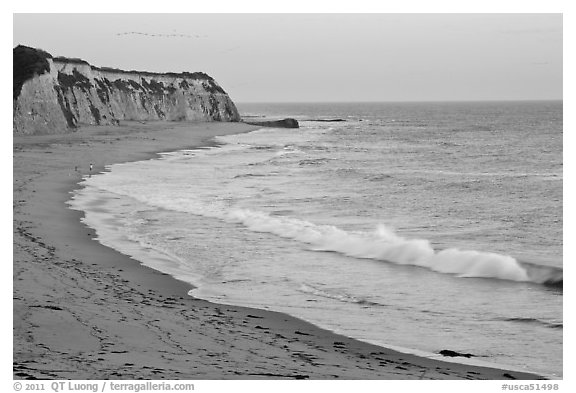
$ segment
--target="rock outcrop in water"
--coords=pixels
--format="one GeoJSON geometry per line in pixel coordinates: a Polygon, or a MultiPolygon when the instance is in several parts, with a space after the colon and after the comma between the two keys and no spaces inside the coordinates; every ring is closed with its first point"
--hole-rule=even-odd
{"type": "Polygon", "coordinates": [[[48,52],[19,45],[13,51],[14,60],[13,87],[13,134],[54,134],[72,130],[81,124],[102,125],[113,125],[122,120],[217,121],[241,121],[235,105],[224,90],[209,76],[203,72],[159,73],[132,71],[95,67],[80,59],[53,57],[48,52]]]}
{"type": "Polygon", "coordinates": [[[286,128],[299,128],[299,124],[298,121],[292,118],[284,118],[286,119],[266,121],[262,120],[250,121],[243,121],[247,124],[259,126],[263,127],[286,128]]]}

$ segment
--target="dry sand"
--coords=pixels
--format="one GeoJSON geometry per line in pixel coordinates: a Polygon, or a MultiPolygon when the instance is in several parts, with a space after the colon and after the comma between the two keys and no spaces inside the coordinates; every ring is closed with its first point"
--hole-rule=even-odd
{"type": "Polygon", "coordinates": [[[214,304],[187,296],[190,286],[171,277],[143,266],[137,261],[104,246],[94,240],[94,232],[80,223],[81,213],[68,209],[65,203],[92,161],[95,173],[104,170],[104,165],[153,157],[153,153],[209,144],[214,135],[244,132],[256,128],[243,124],[221,123],[126,123],[119,127],[86,127],[67,135],[23,137],[14,137],[13,228],[13,319],[13,371],[15,379],[271,379],[538,379],[537,375],[437,361],[400,353],[340,336],[284,314],[246,308],[214,304]]]}

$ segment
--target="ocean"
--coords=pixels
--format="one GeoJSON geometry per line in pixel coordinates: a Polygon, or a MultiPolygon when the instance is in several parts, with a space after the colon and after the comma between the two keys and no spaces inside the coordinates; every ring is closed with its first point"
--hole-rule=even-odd
{"type": "Polygon", "coordinates": [[[287,313],[346,336],[407,352],[443,359],[438,353],[445,349],[475,355],[453,360],[540,373],[552,377],[562,377],[563,317],[562,197],[563,175],[562,101],[543,102],[248,104],[237,105],[244,119],[296,118],[300,129],[264,128],[253,132],[216,138],[214,147],[163,153],[153,160],[110,165],[107,172],[85,179],[70,201],[71,208],[85,211],[84,223],[95,229],[100,242],[195,286],[190,295],[217,303],[245,306],[287,313]]]}

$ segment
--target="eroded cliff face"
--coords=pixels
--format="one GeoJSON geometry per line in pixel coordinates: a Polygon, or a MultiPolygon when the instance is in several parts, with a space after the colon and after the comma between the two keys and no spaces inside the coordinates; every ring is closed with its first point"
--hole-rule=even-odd
{"type": "MultiPolygon", "coordinates": [[[[117,124],[122,120],[217,121],[239,121],[240,117],[234,104],[224,90],[210,77],[203,73],[169,73],[163,74],[120,70],[93,67],[84,61],[76,59],[53,58],[49,55],[42,59],[45,63],[23,78],[24,82],[17,83],[16,78],[17,71],[16,50],[23,47],[15,48],[14,76],[13,125],[15,134],[49,134],[70,131],[81,124],[102,125],[117,124]]],[[[18,61],[18,67],[22,68],[22,61],[18,61]]]]}

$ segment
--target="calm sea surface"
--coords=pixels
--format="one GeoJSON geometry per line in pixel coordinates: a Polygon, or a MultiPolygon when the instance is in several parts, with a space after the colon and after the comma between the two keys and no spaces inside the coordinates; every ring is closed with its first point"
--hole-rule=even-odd
{"type": "Polygon", "coordinates": [[[195,285],[192,295],[218,303],[233,304],[285,312],[350,337],[430,356],[444,349],[475,354],[473,361],[562,376],[562,265],[563,185],[562,102],[492,102],[482,103],[246,104],[238,106],[245,118],[298,118],[300,129],[264,129],[244,134],[216,138],[220,147],[167,153],[154,160],[112,165],[109,172],[86,179],[70,203],[72,208],[86,211],[85,223],[96,229],[100,241],[149,265],[195,285]]]}

